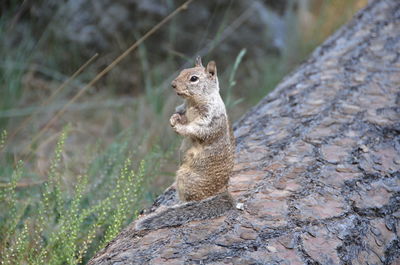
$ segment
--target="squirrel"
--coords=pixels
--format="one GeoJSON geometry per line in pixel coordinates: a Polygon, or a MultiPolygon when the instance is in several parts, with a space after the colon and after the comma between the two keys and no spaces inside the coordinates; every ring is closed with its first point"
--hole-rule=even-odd
{"type": "Polygon", "coordinates": [[[176,108],[175,112],[170,119],[170,125],[175,132],[184,137],[180,150],[184,153],[183,160],[176,174],[176,179],[173,185],[167,190],[166,194],[177,191],[178,199],[178,204],[171,206],[162,206],[146,216],[136,224],[136,230],[155,229],[164,227],[181,225],[190,221],[207,219],[221,216],[227,211],[233,208],[233,199],[227,190],[234,163],[235,143],[232,129],[229,122],[224,103],[219,93],[219,86],[216,64],[213,60],[204,67],[198,55],[195,63],[195,67],[182,70],[178,76],[171,84],[178,96],[184,98],[184,103],[176,108]]]}

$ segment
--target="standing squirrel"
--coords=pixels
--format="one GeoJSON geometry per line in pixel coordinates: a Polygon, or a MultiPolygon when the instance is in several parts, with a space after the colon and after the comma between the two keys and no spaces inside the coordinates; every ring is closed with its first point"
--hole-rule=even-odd
{"type": "Polygon", "coordinates": [[[220,216],[233,207],[233,200],[227,189],[234,163],[235,141],[223,101],[219,93],[219,86],[215,61],[210,61],[204,69],[201,58],[197,57],[195,67],[182,70],[178,77],[172,82],[172,87],[178,95],[184,98],[185,102],[176,108],[176,112],[170,117],[170,125],[176,133],[185,137],[182,143],[181,150],[184,154],[182,163],[176,174],[176,180],[169,190],[176,188],[180,203],[172,206],[161,206],[154,212],[146,216],[136,224],[136,229],[140,230],[147,229],[155,229],[168,226],[177,226],[195,220],[201,220],[220,216]]]}

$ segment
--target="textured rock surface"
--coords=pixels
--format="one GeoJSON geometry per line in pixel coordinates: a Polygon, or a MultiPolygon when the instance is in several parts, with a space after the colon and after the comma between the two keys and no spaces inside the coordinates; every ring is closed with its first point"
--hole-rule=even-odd
{"type": "Polygon", "coordinates": [[[237,141],[237,158],[234,175],[231,181],[230,190],[236,200],[244,205],[244,210],[233,210],[226,215],[217,219],[193,222],[183,226],[138,233],[130,226],[91,260],[90,264],[400,264],[399,222],[400,212],[400,2],[396,0],[375,1],[317,49],[308,61],[289,76],[269,95],[243,117],[235,126],[237,141]]]}

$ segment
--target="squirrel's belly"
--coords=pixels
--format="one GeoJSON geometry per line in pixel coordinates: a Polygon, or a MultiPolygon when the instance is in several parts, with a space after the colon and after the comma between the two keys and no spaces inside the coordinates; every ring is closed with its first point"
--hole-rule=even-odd
{"type": "Polygon", "coordinates": [[[180,199],[184,201],[199,200],[212,196],[226,189],[228,184],[229,178],[231,174],[233,166],[233,161],[229,155],[223,155],[217,159],[216,157],[205,158],[203,153],[192,154],[195,155],[199,155],[194,159],[190,159],[189,163],[184,163],[177,172],[176,181],[177,179],[178,192],[180,199]]]}
{"type": "Polygon", "coordinates": [[[186,152],[184,156],[184,163],[190,165],[192,165],[194,161],[196,161],[200,157],[202,152],[202,148],[198,146],[192,146],[186,150],[186,152]]]}

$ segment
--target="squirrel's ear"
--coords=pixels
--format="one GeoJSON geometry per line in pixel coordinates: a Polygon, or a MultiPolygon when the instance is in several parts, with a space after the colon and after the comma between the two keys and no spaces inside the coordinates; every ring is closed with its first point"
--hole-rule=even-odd
{"type": "Polygon", "coordinates": [[[215,61],[211,61],[207,64],[206,71],[206,72],[212,76],[213,77],[217,75],[217,70],[215,61]]]}
{"type": "Polygon", "coordinates": [[[203,67],[202,63],[201,58],[200,56],[197,56],[195,62],[195,67],[203,67]]]}

